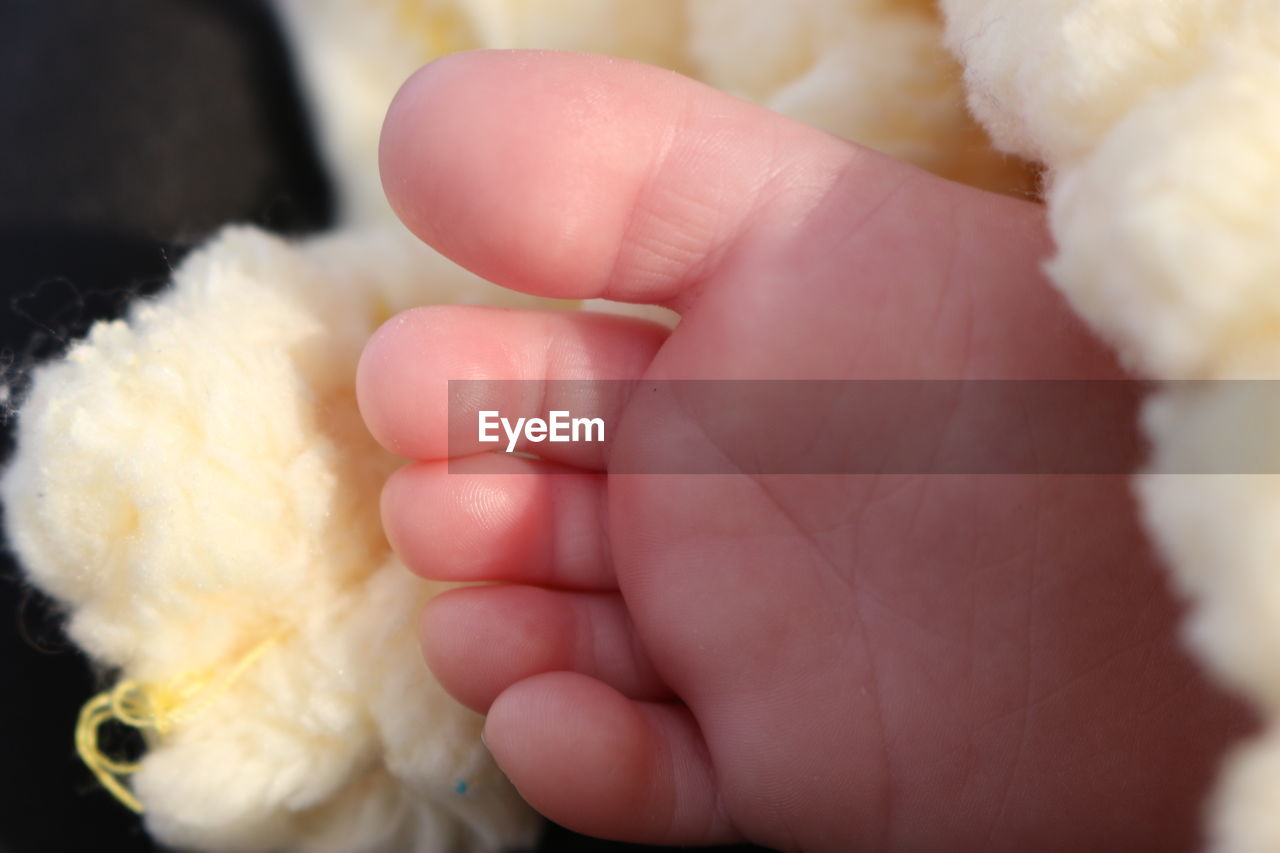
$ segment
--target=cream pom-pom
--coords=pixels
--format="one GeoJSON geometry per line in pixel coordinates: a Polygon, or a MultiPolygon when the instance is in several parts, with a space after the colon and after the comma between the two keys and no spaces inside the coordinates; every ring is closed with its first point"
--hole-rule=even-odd
{"type": "Polygon", "coordinates": [[[1269,382],[1238,381],[1204,382],[1171,383],[1146,402],[1143,424],[1155,447],[1152,461],[1138,483],[1146,520],[1170,562],[1179,588],[1198,602],[1187,623],[1187,636],[1192,645],[1232,687],[1274,713],[1280,713],[1280,681],[1274,665],[1280,654],[1280,578],[1275,571],[1275,554],[1280,553],[1280,445],[1273,440],[1280,423],[1280,388],[1269,382]]]}
{"type": "Polygon", "coordinates": [[[128,679],[177,691],[194,682],[198,689],[172,710],[131,781],[152,832],[167,844],[208,850],[497,850],[531,841],[538,824],[479,744],[480,717],[456,704],[428,675],[416,646],[415,613],[438,587],[415,578],[391,556],[376,515],[381,482],[400,461],[377,446],[362,427],[354,399],[355,366],[364,341],[387,315],[431,301],[538,304],[465,274],[404,233],[387,230],[322,238],[295,246],[251,229],[231,229],[183,263],[164,295],[135,305],[126,319],[100,324],[62,360],[39,369],[17,423],[17,452],[1,483],[9,542],[35,582],[67,606],[70,635],[96,659],[128,679]]]}
{"type": "Polygon", "coordinates": [[[1238,0],[1175,0],[1169,3],[1146,0],[939,0],[947,21],[947,42],[963,61],[970,106],[1001,149],[1056,168],[1088,154],[1099,139],[1152,91],[1192,77],[1204,63],[1207,43],[1238,10],[1238,0]]]}
{"type": "Polygon", "coordinates": [[[1182,86],[1153,93],[1108,133],[1090,157],[1057,173],[1050,195],[1052,226],[1061,250],[1049,269],[1077,309],[1146,375],[1164,378],[1216,377],[1227,359],[1274,336],[1280,316],[1280,167],[1280,110],[1275,105],[1280,86],[1280,6],[1271,6],[1236,37],[1225,40],[1201,74],[1182,86]]]}

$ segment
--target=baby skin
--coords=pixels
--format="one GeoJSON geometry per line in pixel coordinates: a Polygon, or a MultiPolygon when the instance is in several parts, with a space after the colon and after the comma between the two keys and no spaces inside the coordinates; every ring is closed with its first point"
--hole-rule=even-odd
{"type": "MultiPolygon", "coordinates": [[[[420,627],[427,662],[443,685],[464,704],[486,715],[486,744],[527,801],[553,820],[589,835],[648,843],[704,845],[746,840],[787,851],[1179,852],[1198,846],[1203,803],[1221,755],[1249,727],[1245,713],[1206,683],[1179,648],[1177,608],[1139,527],[1125,476],[610,476],[610,467],[644,452],[644,437],[621,434],[606,454],[575,445],[541,445],[542,459],[458,449],[448,470],[446,383],[449,378],[532,379],[1107,379],[1123,374],[1075,319],[1039,270],[1050,249],[1041,206],[958,186],[666,72],[616,59],[509,51],[455,55],[421,70],[399,93],[383,129],[383,181],[396,212],[420,238],[496,284],[535,295],[661,304],[680,314],[675,331],[634,318],[452,306],[415,309],[391,321],[372,339],[359,366],[359,402],[371,432],[389,449],[413,461],[386,483],[382,509],[388,537],[409,568],[431,579],[490,583],[445,592],[428,605],[420,627]]],[[[1117,421],[1117,434],[1132,430],[1133,410],[1117,421]]]]}

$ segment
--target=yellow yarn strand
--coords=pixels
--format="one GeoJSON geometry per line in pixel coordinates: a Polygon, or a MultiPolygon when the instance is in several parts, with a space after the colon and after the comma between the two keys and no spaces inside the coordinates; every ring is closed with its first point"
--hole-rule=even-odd
{"type": "Polygon", "coordinates": [[[141,814],[145,809],[121,779],[140,770],[141,763],[117,760],[105,754],[100,747],[99,730],[106,722],[115,721],[143,732],[162,736],[170,731],[176,723],[197,713],[225,692],[283,636],[281,632],[260,643],[238,659],[234,665],[220,675],[184,676],[166,684],[150,685],[127,679],[90,699],[81,709],[75,733],[76,750],[81,759],[107,791],[132,812],[141,814]]]}

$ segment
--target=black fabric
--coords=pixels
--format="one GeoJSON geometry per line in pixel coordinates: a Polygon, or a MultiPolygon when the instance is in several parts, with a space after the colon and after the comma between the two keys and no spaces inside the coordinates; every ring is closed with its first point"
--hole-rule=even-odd
{"type": "MultiPolygon", "coordinates": [[[[312,147],[282,40],[266,7],[254,0],[0,0],[0,350],[0,369],[17,388],[28,365],[57,353],[98,319],[118,315],[130,298],[155,291],[185,252],[225,223],[250,221],[287,234],[316,230],[329,222],[329,191],[312,147]]],[[[0,564],[0,853],[155,850],[138,819],[102,791],[74,754],[71,737],[78,709],[104,682],[59,632],[59,616],[45,599],[24,585],[10,558],[0,564]]],[[[552,826],[540,848],[549,851],[619,851],[656,849],[600,842],[552,826]]],[[[11,433],[7,422],[0,439],[7,453],[11,433]]]]}
{"type": "Polygon", "coordinates": [[[285,63],[283,49],[267,11],[257,3],[232,0],[7,0],[0,5],[0,151],[0,223],[75,225],[128,236],[191,243],[226,222],[249,219],[283,231],[318,226],[327,219],[326,192],[285,63]]]}

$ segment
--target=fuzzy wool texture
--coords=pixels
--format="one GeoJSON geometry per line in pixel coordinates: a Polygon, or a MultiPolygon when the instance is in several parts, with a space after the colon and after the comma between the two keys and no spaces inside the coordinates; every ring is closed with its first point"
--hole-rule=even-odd
{"type": "MultiPolygon", "coordinates": [[[[398,310],[430,302],[542,305],[481,282],[414,241],[395,221],[378,183],[376,150],[383,113],[401,82],[424,61],[470,47],[538,47],[603,52],[657,63],[959,181],[1016,194],[1035,188],[1026,161],[1044,168],[1046,202],[1058,250],[1047,270],[1078,312],[1142,375],[1162,380],[1275,378],[1280,357],[1280,105],[1280,6],[1269,0],[939,0],[804,0],[274,0],[291,42],[340,203],[339,229],[330,236],[290,244],[251,229],[230,229],[180,267],[169,290],[116,322],[100,324],[64,358],[38,370],[18,422],[18,450],[0,485],[9,539],[32,581],[65,605],[71,636],[104,666],[149,683],[226,669],[262,640],[276,638],[262,658],[153,744],[132,784],[160,841],[200,850],[400,851],[495,850],[529,842],[538,825],[477,742],[480,720],[447,697],[422,666],[412,625],[418,608],[440,588],[413,577],[390,554],[375,516],[380,481],[400,462],[379,449],[360,426],[353,394],[355,361],[370,332],[398,310]]],[[[1270,726],[1232,758],[1212,807],[1211,845],[1215,853],[1273,853],[1280,844],[1280,586],[1271,556],[1280,552],[1280,476],[1205,474],[1244,461],[1280,471],[1280,402],[1243,384],[1169,384],[1148,403],[1143,422],[1156,452],[1138,487],[1145,518],[1191,608],[1188,643],[1228,687],[1251,699],[1270,726]]]]}
{"type": "Polygon", "coordinates": [[[540,824],[478,742],[482,719],[450,698],[423,667],[414,628],[421,605],[440,588],[411,575],[392,554],[381,531],[377,497],[384,478],[403,462],[377,446],[364,428],[355,405],[354,380],[359,353],[373,330],[394,313],[429,301],[535,306],[540,303],[480,281],[406,236],[383,230],[345,232],[292,245],[255,229],[234,227],[184,261],[164,295],[135,304],[126,319],[98,325],[61,360],[39,368],[17,424],[18,450],[1,483],[9,542],[34,582],[67,607],[69,635],[96,660],[138,681],[157,684],[226,671],[252,647],[274,639],[264,655],[229,685],[193,700],[197,708],[152,744],[131,783],[155,838],[182,849],[331,851],[494,851],[532,843],[540,824]]]}
{"type": "Polygon", "coordinates": [[[1045,0],[943,0],[950,44],[964,62],[971,106],[1002,148],[1045,164],[1050,224],[1058,249],[1047,270],[1074,307],[1141,375],[1168,381],[1145,406],[1144,427],[1155,453],[1137,486],[1145,521],[1192,608],[1185,633],[1189,645],[1224,684],[1250,700],[1265,722],[1265,731],[1231,757],[1212,807],[1209,847],[1216,853],[1272,853],[1280,848],[1280,572],[1280,475],[1280,401],[1267,385],[1248,382],[1179,382],[1175,380],[1280,379],[1280,5],[1268,0],[1045,0]]]}

